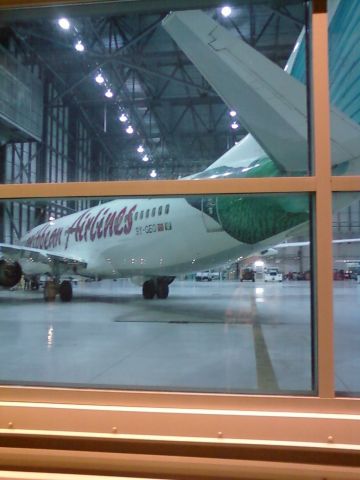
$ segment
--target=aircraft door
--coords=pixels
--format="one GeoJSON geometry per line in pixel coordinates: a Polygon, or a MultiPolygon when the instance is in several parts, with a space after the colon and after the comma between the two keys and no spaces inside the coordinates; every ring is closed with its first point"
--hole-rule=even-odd
{"type": "Polygon", "coordinates": [[[218,232],[223,231],[220,218],[218,212],[218,205],[216,197],[206,197],[202,199],[202,204],[201,202],[202,211],[202,215],[205,227],[208,232],[218,232]]]}

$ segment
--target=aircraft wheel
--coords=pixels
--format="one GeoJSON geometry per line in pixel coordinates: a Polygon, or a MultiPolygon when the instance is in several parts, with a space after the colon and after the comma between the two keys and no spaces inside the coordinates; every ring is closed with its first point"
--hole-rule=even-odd
{"type": "Polygon", "coordinates": [[[142,292],[143,290],[143,295],[144,299],[153,299],[155,295],[156,292],[155,285],[154,281],[150,280],[145,282],[144,281],[142,292]]]}
{"type": "Polygon", "coordinates": [[[44,300],[48,302],[50,302],[55,301],[57,292],[57,286],[56,282],[52,281],[46,281],[44,287],[44,300]]]}
{"type": "Polygon", "coordinates": [[[70,281],[66,280],[60,284],[59,291],[61,301],[66,302],[70,302],[72,299],[72,285],[70,281]]]}
{"type": "Polygon", "coordinates": [[[167,283],[161,282],[160,282],[157,287],[157,292],[156,292],[159,299],[165,299],[168,297],[169,293],[169,287],[167,283]]]}

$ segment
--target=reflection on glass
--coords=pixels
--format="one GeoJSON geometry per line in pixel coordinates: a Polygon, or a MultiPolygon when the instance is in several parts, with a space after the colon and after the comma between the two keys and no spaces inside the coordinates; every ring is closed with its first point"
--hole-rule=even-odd
{"type": "Polygon", "coordinates": [[[307,174],[306,36],[302,33],[305,15],[304,1],[292,2],[287,7],[289,21],[284,17],[274,19],[270,1],[256,2],[244,16],[243,6],[233,6],[230,17],[223,17],[218,9],[210,8],[204,11],[123,13],[119,3],[117,13],[105,11],[97,16],[84,5],[78,15],[53,21],[56,16],[49,7],[49,15],[27,20],[16,18],[2,22],[0,46],[0,137],[5,161],[0,163],[0,183],[15,183],[91,181],[143,178],[216,178],[258,176],[281,176],[307,174]],[[222,45],[221,49],[213,49],[215,43],[222,45]],[[228,57],[237,58],[234,62],[227,62],[228,57]]]}
{"type": "Polygon", "coordinates": [[[359,80],[360,70],[360,52],[358,47],[360,39],[360,3],[356,0],[341,0],[339,1],[328,1],[330,22],[329,27],[329,64],[331,111],[332,161],[334,175],[355,175],[360,173],[360,164],[359,160],[360,148],[360,84],[359,80]]]}
{"type": "Polygon", "coordinates": [[[19,383],[200,391],[280,393],[291,392],[311,392],[313,383],[311,376],[311,347],[309,229],[309,198],[304,194],[172,198],[141,198],[106,200],[13,201],[1,203],[0,285],[0,331],[0,380],[7,383],[19,383]],[[150,210],[156,216],[136,215],[150,210]]]}
{"type": "Polygon", "coordinates": [[[360,300],[360,192],[336,193],[333,197],[334,210],[333,225],[334,244],[333,248],[334,278],[333,288],[334,296],[335,348],[335,368],[336,390],[343,395],[359,395],[360,391],[359,371],[360,359],[360,326],[359,322],[360,300]]]}

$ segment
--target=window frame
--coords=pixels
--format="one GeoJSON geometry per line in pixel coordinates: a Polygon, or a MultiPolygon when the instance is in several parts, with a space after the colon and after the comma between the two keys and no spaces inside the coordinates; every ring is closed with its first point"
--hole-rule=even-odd
{"type": "MultiPolygon", "coordinates": [[[[98,471],[116,471],[116,465],[105,466],[106,454],[110,455],[122,448],[123,455],[118,460],[124,471],[137,471],[126,462],[143,455],[153,455],[153,460],[143,459],[135,466],[143,465],[146,473],[164,474],[179,471],[189,459],[190,445],[197,453],[199,470],[203,475],[209,467],[209,458],[217,458],[217,467],[240,470],[235,461],[268,460],[285,462],[287,467],[296,462],[303,464],[304,471],[312,465],[310,452],[321,452],[324,465],[330,467],[338,451],[336,467],[346,468],[352,465],[360,469],[360,460],[355,465],[347,454],[360,448],[360,430],[357,426],[360,419],[360,403],[358,398],[336,398],[334,381],[334,350],[332,252],[332,193],[359,191],[359,176],[337,177],[331,175],[330,118],[329,104],[327,19],[326,0],[313,0],[311,49],[312,53],[312,114],[314,175],[309,177],[203,180],[161,180],[97,182],[56,184],[14,184],[0,185],[0,200],[34,198],[54,198],[155,196],[159,198],[173,196],[253,193],[307,193],[315,198],[314,270],[322,274],[315,276],[315,316],[317,323],[315,346],[316,369],[318,382],[317,395],[309,397],[286,396],[205,394],[127,391],[44,387],[0,386],[0,450],[8,465],[32,469],[49,465],[57,472],[65,471],[61,465],[66,461],[73,472],[86,472],[92,458],[97,459],[98,471]],[[26,441],[38,445],[27,457],[18,454],[24,451],[26,441]],[[285,441],[282,428],[268,430],[270,423],[279,422],[288,432],[285,441]],[[17,450],[16,460],[4,448],[17,450]],[[276,451],[281,452],[282,458],[276,457],[276,451]]],[[[97,2],[86,0],[5,0],[0,9],[32,6],[66,5],[97,2]]],[[[131,2],[124,0],[123,4],[130,8],[129,4],[145,5],[144,1],[131,2]]]]}

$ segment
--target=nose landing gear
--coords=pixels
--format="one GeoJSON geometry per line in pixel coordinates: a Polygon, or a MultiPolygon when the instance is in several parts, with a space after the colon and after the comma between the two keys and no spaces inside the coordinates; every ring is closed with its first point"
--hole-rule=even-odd
{"type": "Polygon", "coordinates": [[[71,281],[65,280],[60,283],[56,281],[52,280],[48,280],[45,284],[44,289],[44,300],[48,302],[52,302],[56,300],[56,295],[59,294],[61,301],[66,302],[71,302],[73,293],[72,290],[72,286],[71,281]]]}
{"type": "Polygon", "coordinates": [[[72,299],[73,292],[72,291],[72,286],[71,281],[67,280],[66,280],[62,282],[59,287],[59,294],[61,301],[66,302],[70,302],[72,299]]]}

